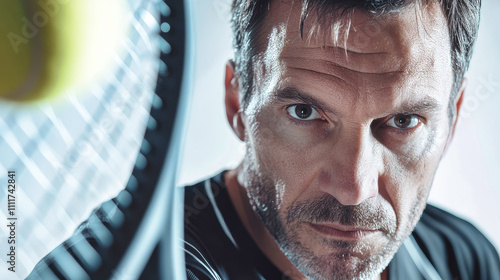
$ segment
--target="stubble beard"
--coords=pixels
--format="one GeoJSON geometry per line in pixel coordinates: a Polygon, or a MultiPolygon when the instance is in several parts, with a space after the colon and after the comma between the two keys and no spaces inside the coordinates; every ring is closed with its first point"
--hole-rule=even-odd
{"type": "MultiPolygon", "coordinates": [[[[280,207],[274,182],[271,176],[261,171],[248,157],[243,166],[245,175],[244,185],[252,207],[279,246],[281,250],[300,272],[312,280],[335,279],[372,279],[381,273],[387,267],[394,255],[413,229],[418,219],[411,222],[400,232],[396,232],[397,225],[394,211],[386,206],[378,203],[350,206],[345,206],[339,203],[334,197],[326,195],[317,199],[293,204],[286,209],[286,218],[281,218],[279,213],[280,207]],[[324,240],[322,245],[335,248],[335,252],[329,255],[318,256],[301,242],[299,230],[303,228],[303,222],[335,222],[348,226],[358,226],[382,230],[386,237],[386,243],[379,246],[379,250],[375,252],[369,252],[373,244],[358,242],[324,240]]],[[[423,209],[418,198],[410,214],[421,216],[423,209]]]]}

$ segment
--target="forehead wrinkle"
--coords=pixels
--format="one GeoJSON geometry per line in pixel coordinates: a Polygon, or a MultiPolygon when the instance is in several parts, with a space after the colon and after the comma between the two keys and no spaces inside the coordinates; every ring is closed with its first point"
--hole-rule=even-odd
{"type": "Polygon", "coordinates": [[[290,69],[301,72],[304,72],[313,76],[318,79],[324,78],[324,80],[329,80],[329,81],[333,80],[337,81],[336,86],[342,88],[349,88],[352,92],[357,92],[357,88],[355,84],[344,79],[336,75],[332,75],[332,74],[305,68],[295,67],[287,67],[290,69]]]}
{"type": "MultiPolygon", "coordinates": [[[[355,65],[350,64],[346,63],[340,63],[331,59],[314,57],[307,57],[300,55],[296,56],[292,55],[281,55],[279,59],[290,60],[300,60],[303,62],[307,62],[309,61],[333,67],[341,68],[345,70],[353,73],[366,74],[380,74],[401,73],[410,72],[410,70],[407,63],[403,64],[405,66],[399,67],[396,69],[376,69],[379,71],[374,71],[374,69],[369,69],[365,67],[359,67],[356,69],[355,65]],[[398,69],[402,67],[404,69],[398,69]]],[[[362,59],[369,60],[366,56],[362,59]]]]}
{"type": "MultiPolygon", "coordinates": [[[[381,87],[379,86],[374,86],[360,85],[360,82],[353,82],[331,74],[308,69],[289,67],[289,69],[302,72],[286,75],[292,77],[296,76],[304,78],[304,74],[312,76],[314,80],[317,79],[317,83],[311,80],[314,84],[318,85],[323,81],[327,81],[331,86],[324,87],[316,91],[332,97],[340,95],[344,95],[344,105],[352,108],[361,107],[363,102],[374,102],[372,100],[387,98],[392,96],[395,98],[399,98],[410,90],[398,90],[398,87],[394,86],[393,84],[381,87]]],[[[395,79],[401,80],[397,76],[395,79]]]]}
{"type": "MultiPolygon", "coordinates": [[[[314,48],[301,48],[297,51],[292,52],[285,49],[279,57],[286,67],[297,70],[310,71],[314,73],[336,76],[336,79],[348,84],[353,88],[359,87],[363,91],[371,92],[376,91],[381,88],[399,87],[404,86],[405,78],[409,78],[407,82],[413,83],[421,81],[427,81],[425,85],[436,86],[432,83],[439,83],[438,75],[439,71],[432,65],[434,60],[430,59],[428,63],[418,64],[417,56],[407,61],[401,61],[400,66],[396,69],[378,69],[378,71],[360,70],[351,68],[350,65],[346,66],[338,63],[337,59],[327,53],[319,47],[314,48]],[[304,49],[311,49],[316,51],[304,51],[304,49]]],[[[367,55],[360,55],[359,59],[364,61],[363,65],[370,63],[376,65],[380,59],[370,62],[370,57],[376,57],[380,55],[367,55]]]]}
{"type": "Polygon", "coordinates": [[[340,66],[346,69],[362,73],[381,73],[409,71],[413,68],[408,66],[413,63],[407,58],[401,58],[387,52],[378,52],[364,53],[347,51],[347,55],[343,50],[343,48],[337,47],[313,46],[301,44],[301,42],[290,44],[285,45],[280,57],[284,59],[289,58],[297,58],[304,59],[304,61],[311,60],[330,62],[333,66],[340,66]]]}
{"type": "Polygon", "coordinates": [[[361,72],[340,66],[333,62],[314,59],[310,59],[284,58],[283,60],[287,68],[287,73],[291,75],[288,71],[293,73],[293,71],[304,71],[311,75],[315,74],[320,75],[326,80],[334,82],[337,81],[346,84],[353,90],[372,91],[373,88],[380,87],[380,84],[396,86],[401,83],[407,75],[409,74],[403,71],[393,71],[382,73],[369,73],[361,72]]]}

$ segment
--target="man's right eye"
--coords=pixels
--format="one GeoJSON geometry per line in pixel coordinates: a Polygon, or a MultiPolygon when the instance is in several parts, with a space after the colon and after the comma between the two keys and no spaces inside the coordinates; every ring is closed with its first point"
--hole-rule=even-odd
{"type": "Polygon", "coordinates": [[[317,119],[322,119],[321,115],[316,109],[309,105],[305,104],[298,104],[296,105],[288,106],[287,111],[289,115],[298,120],[307,121],[309,121],[317,119]]]}

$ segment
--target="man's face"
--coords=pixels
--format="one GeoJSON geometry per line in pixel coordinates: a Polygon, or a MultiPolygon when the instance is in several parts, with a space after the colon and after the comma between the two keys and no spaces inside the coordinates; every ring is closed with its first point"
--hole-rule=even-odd
{"type": "MultiPolygon", "coordinates": [[[[347,279],[373,277],[384,269],[405,238],[411,233],[423,210],[435,172],[449,136],[450,126],[447,113],[452,82],[449,36],[445,19],[437,2],[420,8],[411,7],[376,20],[359,10],[353,13],[348,39],[344,40],[345,29],[341,28],[337,43],[330,39],[330,29],[321,29],[307,40],[311,25],[306,24],[304,40],[300,39],[299,26],[300,7],[274,1],[260,30],[261,52],[254,60],[254,91],[250,102],[243,113],[247,150],[241,182],[247,191],[251,204],[284,253],[301,272],[312,279],[347,279]]],[[[315,22],[312,15],[307,22],[315,22]]]]}

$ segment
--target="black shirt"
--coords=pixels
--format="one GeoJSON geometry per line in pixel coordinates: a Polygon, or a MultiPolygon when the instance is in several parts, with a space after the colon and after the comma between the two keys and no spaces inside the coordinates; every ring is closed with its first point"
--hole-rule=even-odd
{"type": "MultiPolygon", "coordinates": [[[[189,280],[222,279],[260,279],[273,280],[286,279],[283,273],[262,253],[241,222],[231,201],[223,180],[223,173],[185,189],[185,232],[186,270],[189,280]]],[[[389,279],[478,279],[491,280],[500,279],[500,261],[499,256],[492,244],[471,224],[453,215],[428,204],[419,222],[411,235],[394,257],[389,265],[389,279]]]]}

